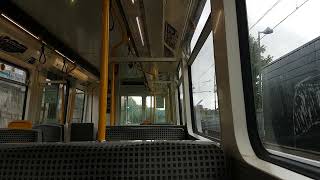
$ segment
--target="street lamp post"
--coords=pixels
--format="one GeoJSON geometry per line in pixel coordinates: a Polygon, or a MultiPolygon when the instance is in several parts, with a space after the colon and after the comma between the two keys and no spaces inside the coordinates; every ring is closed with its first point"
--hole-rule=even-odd
{"type": "MultiPolygon", "coordinates": [[[[259,60],[259,83],[260,95],[262,99],[262,60],[260,52],[261,44],[260,46],[261,36],[259,35],[263,34],[268,35],[268,34],[272,34],[273,33],[273,29],[272,29],[269,27],[268,27],[263,31],[258,31],[258,44],[259,60]]],[[[262,100],[260,99],[261,102],[260,103],[262,104],[262,100]]],[[[262,105],[260,106],[262,107],[262,105]]]]}
{"type": "Polygon", "coordinates": [[[260,34],[266,34],[264,35],[272,34],[273,33],[273,29],[272,29],[269,27],[268,27],[263,31],[258,31],[258,48],[262,47],[260,45],[260,43],[261,39],[260,34]]]}
{"type": "Polygon", "coordinates": [[[263,109],[262,94],[262,60],[260,52],[261,45],[260,44],[261,39],[260,35],[263,34],[268,35],[273,33],[273,29],[272,29],[269,27],[268,27],[263,31],[258,31],[258,43],[259,59],[259,83],[260,103],[261,113],[262,113],[260,117],[262,117],[263,118],[259,120],[261,121],[262,137],[264,137],[265,136],[264,121],[263,109]]]}

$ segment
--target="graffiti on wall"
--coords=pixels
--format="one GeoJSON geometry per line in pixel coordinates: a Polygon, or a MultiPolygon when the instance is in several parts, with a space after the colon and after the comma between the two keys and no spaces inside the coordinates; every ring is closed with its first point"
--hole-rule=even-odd
{"type": "Polygon", "coordinates": [[[306,133],[314,126],[318,124],[320,124],[320,77],[318,74],[317,76],[305,78],[305,79],[296,84],[295,89],[294,98],[293,113],[294,131],[295,135],[300,135],[306,133]]]}

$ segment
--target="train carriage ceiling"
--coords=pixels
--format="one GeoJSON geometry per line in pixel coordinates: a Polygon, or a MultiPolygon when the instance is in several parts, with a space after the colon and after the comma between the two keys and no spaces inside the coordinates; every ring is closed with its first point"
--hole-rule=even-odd
{"type": "MultiPolygon", "coordinates": [[[[122,37],[120,26],[129,31],[127,33],[132,35],[130,51],[137,50],[139,57],[177,57],[177,51],[181,41],[188,15],[188,9],[193,0],[113,0],[112,5],[116,10],[116,14],[121,20],[119,27],[116,17],[110,16],[110,38],[110,48],[121,40],[122,37]],[[139,17],[141,29],[138,28],[136,17],[139,17]],[[143,43],[141,39],[140,34],[142,35],[143,43]]],[[[101,0],[22,0],[11,0],[15,5],[31,17],[64,44],[75,52],[98,70],[99,70],[101,49],[101,0]]],[[[114,56],[135,56],[133,53],[129,54],[128,46],[122,45],[114,56]]],[[[172,65],[177,66],[178,62],[172,65]]]]}

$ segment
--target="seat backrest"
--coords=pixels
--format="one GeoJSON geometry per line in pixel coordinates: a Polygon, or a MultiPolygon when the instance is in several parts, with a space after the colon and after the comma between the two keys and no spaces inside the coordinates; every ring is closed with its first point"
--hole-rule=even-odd
{"type": "Polygon", "coordinates": [[[180,179],[189,180],[187,179],[215,180],[226,179],[227,175],[227,169],[226,158],[223,152],[220,148],[209,142],[181,141],[163,141],[141,142],[134,142],[91,143],[56,143],[13,145],[8,148],[0,147],[0,179],[54,179],[58,180],[67,179],[110,179],[114,180],[123,179],[166,179],[180,179]]]}
{"type": "Polygon", "coordinates": [[[167,125],[165,126],[161,125],[155,126],[157,125],[143,125],[139,126],[107,126],[106,131],[106,140],[110,141],[127,140],[182,140],[186,139],[186,134],[185,127],[183,126],[167,125]]]}
{"type": "Polygon", "coordinates": [[[63,142],[64,136],[64,126],[59,124],[40,124],[35,126],[34,125],[33,129],[38,129],[42,131],[42,141],[45,142],[63,142]]]}
{"type": "Polygon", "coordinates": [[[8,128],[13,129],[32,129],[32,121],[26,120],[14,120],[8,123],[8,128]]]}
{"type": "Polygon", "coordinates": [[[94,139],[94,124],[92,123],[73,123],[71,124],[70,141],[93,141],[94,139]]]}
{"type": "Polygon", "coordinates": [[[24,143],[37,142],[41,142],[42,140],[41,131],[33,129],[12,129],[2,128],[4,129],[0,129],[0,143],[24,143]]]}

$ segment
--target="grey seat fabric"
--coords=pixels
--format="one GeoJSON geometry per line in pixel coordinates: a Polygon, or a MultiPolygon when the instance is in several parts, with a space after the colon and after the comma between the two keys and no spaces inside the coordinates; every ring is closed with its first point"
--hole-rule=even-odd
{"type": "Polygon", "coordinates": [[[94,124],[92,123],[73,123],[71,124],[70,141],[93,141],[94,139],[94,124]]]}
{"type": "Polygon", "coordinates": [[[63,125],[55,124],[41,124],[33,127],[34,129],[38,129],[42,131],[42,141],[45,142],[63,142],[64,136],[64,129],[63,125]]]}
{"type": "Polygon", "coordinates": [[[164,125],[157,125],[159,126],[151,125],[142,125],[140,126],[107,126],[106,131],[106,140],[110,141],[127,140],[182,140],[186,139],[186,135],[185,128],[184,126],[170,125],[162,126],[164,125]]]}
{"type": "Polygon", "coordinates": [[[185,179],[215,180],[227,178],[227,169],[226,158],[223,152],[220,148],[209,142],[183,141],[160,141],[138,142],[134,142],[88,143],[70,143],[66,144],[60,143],[28,144],[16,144],[9,146],[0,146],[0,179],[9,180],[16,180],[53,179],[57,180],[74,179],[108,179],[112,180],[135,179],[139,180],[154,179],[185,179]]]}
{"type": "Polygon", "coordinates": [[[41,142],[42,138],[41,137],[41,133],[39,130],[29,129],[13,129],[1,128],[0,131],[0,143],[20,143],[37,142],[41,142]]]}

